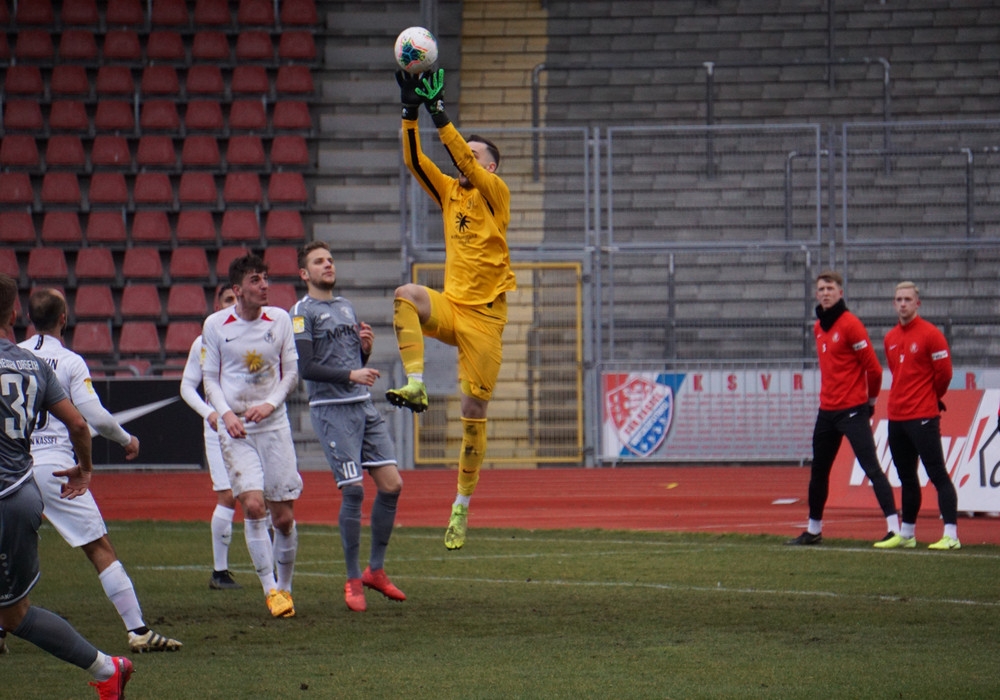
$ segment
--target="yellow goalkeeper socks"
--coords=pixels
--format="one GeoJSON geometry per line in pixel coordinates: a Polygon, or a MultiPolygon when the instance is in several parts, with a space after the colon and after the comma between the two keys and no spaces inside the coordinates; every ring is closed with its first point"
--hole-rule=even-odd
{"type": "Polygon", "coordinates": [[[471,496],[476,488],[485,453],[487,440],[486,435],[486,419],[472,419],[463,417],[461,420],[463,428],[463,438],[461,452],[459,458],[458,493],[464,496],[471,496]]]}
{"type": "Polygon", "coordinates": [[[396,335],[401,359],[406,375],[422,374],[424,367],[424,346],[423,335],[417,309],[413,303],[408,300],[396,298],[394,302],[393,327],[396,335]]]}

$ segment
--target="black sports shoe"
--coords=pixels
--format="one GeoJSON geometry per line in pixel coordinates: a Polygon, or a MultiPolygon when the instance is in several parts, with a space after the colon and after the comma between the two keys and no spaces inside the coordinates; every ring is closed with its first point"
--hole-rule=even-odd
{"type": "Polygon", "coordinates": [[[232,589],[240,589],[243,587],[235,581],[229,571],[213,571],[208,588],[217,590],[232,589]]]}
{"type": "Polygon", "coordinates": [[[786,542],[785,545],[814,545],[822,543],[822,534],[812,534],[807,531],[805,531],[797,537],[786,542]]]}

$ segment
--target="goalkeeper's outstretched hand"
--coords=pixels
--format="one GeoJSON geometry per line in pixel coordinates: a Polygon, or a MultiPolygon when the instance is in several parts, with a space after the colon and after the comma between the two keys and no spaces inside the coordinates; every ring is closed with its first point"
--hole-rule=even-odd
{"type": "Polygon", "coordinates": [[[434,121],[435,125],[439,127],[446,124],[450,121],[445,113],[444,101],[445,75],[444,69],[438,69],[434,71],[420,74],[421,84],[415,91],[423,100],[434,121]]]}
{"type": "Polygon", "coordinates": [[[421,85],[421,76],[411,74],[402,70],[397,70],[395,74],[396,80],[400,88],[400,96],[402,107],[402,115],[404,119],[417,119],[419,112],[419,108],[424,99],[419,92],[421,85]]]}

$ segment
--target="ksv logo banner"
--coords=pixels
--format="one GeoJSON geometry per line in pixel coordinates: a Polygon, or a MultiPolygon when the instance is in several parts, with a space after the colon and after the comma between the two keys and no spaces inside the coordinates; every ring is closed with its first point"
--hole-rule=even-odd
{"type": "Polygon", "coordinates": [[[676,381],[678,375],[642,373],[608,374],[603,375],[604,389],[604,422],[606,451],[622,457],[632,456],[645,457],[654,453],[660,446],[668,434],[673,417],[674,395],[672,381],[676,381]]]}

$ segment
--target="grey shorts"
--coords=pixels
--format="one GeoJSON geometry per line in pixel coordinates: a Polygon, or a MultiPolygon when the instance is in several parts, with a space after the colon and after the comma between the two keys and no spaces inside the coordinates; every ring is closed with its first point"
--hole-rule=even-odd
{"type": "Polygon", "coordinates": [[[25,597],[36,584],[40,575],[38,548],[38,531],[42,521],[43,504],[42,497],[34,479],[28,478],[20,488],[0,500],[0,607],[7,607],[15,604],[25,597]]]}
{"type": "Polygon", "coordinates": [[[387,425],[371,400],[342,404],[326,404],[309,407],[314,429],[334,475],[338,488],[361,482],[363,478],[363,470],[397,464],[387,425]]]}

